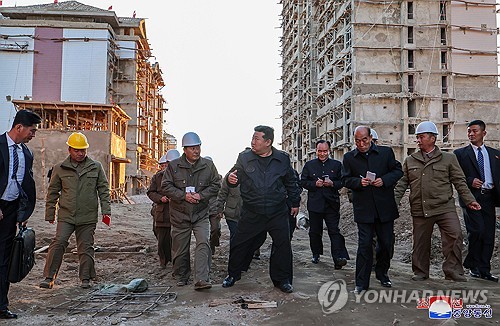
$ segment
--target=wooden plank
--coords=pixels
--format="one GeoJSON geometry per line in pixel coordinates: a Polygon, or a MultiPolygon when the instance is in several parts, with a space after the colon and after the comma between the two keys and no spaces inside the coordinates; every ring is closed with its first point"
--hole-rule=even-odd
{"type": "Polygon", "coordinates": [[[39,253],[43,252],[49,248],[49,245],[45,245],[47,246],[44,246],[34,251],[34,253],[39,253]]]}

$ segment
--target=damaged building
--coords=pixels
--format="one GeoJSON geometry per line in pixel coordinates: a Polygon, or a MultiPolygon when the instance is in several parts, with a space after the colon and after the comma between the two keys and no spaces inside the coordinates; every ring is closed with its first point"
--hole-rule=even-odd
{"type": "Polygon", "coordinates": [[[466,125],[470,120],[483,119],[487,124],[489,146],[499,147],[499,114],[500,94],[498,83],[496,4],[495,0],[436,0],[430,1],[352,0],[334,1],[312,0],[282,0],[282,116],[283,124],[282,147],[290,154],[295,168],[300,170],[305,162],[314,157],[316,140],[321,139],[331,140],[335,159],[341,159],[344,153],[353,148],[353,129],[359,125],[368,125],[376,130],[381,144],[391,146],[400,160],[416,150],[415,129],[419,122],[429,120],[435,122],[439,131],[437,145],[447,151],[467,144],[466,125]]]}
{"type": "Polygon", "coordinates": [[[37,137],[29,144],[37,158],[34,163],[37,188],[40,198],[45,195],[47,170],[67,155],[66,139],[72,131],[82,131],[90,140],[89,156],[101,161],[109,179],[113,197],[118,199],[126,194],[135,194],[143,191],[148,185],[150,177],[157,171],[158,160],[167,150],[176,146],[176,139],[164,131],[164,99],[161,93],[164,83],[159,64],[150,60],[153,56],[147,39],[145,18],[117,17],[114,11],[97,8],[73,1],[48,4],[0,8],[0,67],[2,74],[0,81],[0,129],[8,131],[17,109],[29,109],[38,113],[43,120],[37,137]]]}

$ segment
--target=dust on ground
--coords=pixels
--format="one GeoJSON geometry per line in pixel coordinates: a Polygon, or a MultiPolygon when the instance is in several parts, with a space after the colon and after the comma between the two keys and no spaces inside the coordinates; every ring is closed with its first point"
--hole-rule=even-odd
{"type": "MultiPolygon", "coordinates": [[[[11,284],[10,297],[10,309],[19,314],[19,319],[8,323],[14,325],[250,325],[278,325],[282,324],[305,325],[325,325],[336,324],[361,325],[436,325],[442,322],[429,319],[427,310],[416,310],[416,302],[402,303],[368,303],[368,299],[357,302],[353,293],[357,235],[357,228],[352,217],[352,205],[342,195],[341,214],[341,227],[351,259],[342,270],[335,270],[330,254],[329,240],[325,230],[323,237],[325,252],[319,264],[312,264],[307,230],[296,230],[292,242],[294,257],[294,294],[285,294],[274,288],[268,274],[271,243],[270,236],[261,249],[261,260],[253,260],[251,267],[232,288],[222,288],[221,283],[226,275],[229,243],[229,232],[223,219],[221,244],[213,258],[211,277],[213,286],[210,290],[194,291],[192,281],[189,286],[177,287],[171,275],[172,267],[169,263],[166,269],[160,269],[156,251],[156,242],[152,230],[151,205],[146,196],[133,196],[134,204],[112,204],[112,228],[99,222],[95,238],[97,279],[94,286],[113,283],[126,284],[135,278],[145,278],[151,286],[172,286],[170,290],[178,295],[172,303],[161,303],[150,312],[134,318],[124,318],[125,314],[106,315],[102,313],[93,317],[94,312],[82,312],[75,314],[49,309],[69,300],[88,294],[90,290],[80,289],[78,277],[78,260],[75,250],[75,239],[72,237],[54,288],[49,290],[39,288],[38,284],[43,278],[43,270],[46,253],[37,254],[37,263],[26,279],[16,284],[11,284]],[[336,313],[324,314],[317,298],[318,291],[323,283],[339,279],[345,280],[349,291],[347,304],[336,313]],[[232,301],[240,297],[266,301],[277,301],[278,308],[256,309],[242,309],[240,305],[228,303],[209,308],[209,303],[218,300],[232,301]]],[[[499,324],[500,307],[499,284],[470,278],[467,283],[457,283],[445,280],[440,266],[442,259],[439,233],[436,229],[433,236],[431,278],[423,282],[411,282],[411,218],[409,214],[407,198],[403,198],[401,216],[395,223],[396,245],[390,271],[393,289],[400,291],[423,290],[487,290],[487,303],[493,307],[493,319],[462,318],[448,321],[453,324],[499,324]]],[[[49,244],[55,232],[55,226],[44,221],[44,202],[40,200],[28,224],[36,230],[38,248],[49,244]]],[[[498,248],[500,232],[497,232],[494,256],[492,262],[492,273],[498,275],[500,271],[498,248]]],[[[372,274],[370,289],[384,290],[372,274]]]]}

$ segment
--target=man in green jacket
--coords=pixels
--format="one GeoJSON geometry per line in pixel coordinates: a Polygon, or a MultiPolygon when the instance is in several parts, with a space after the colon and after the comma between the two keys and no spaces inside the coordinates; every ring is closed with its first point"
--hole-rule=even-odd
{"type": "Polygon", "coordinates": [[[101,164],[87,157],[87,150],[89,146],[86,136],[79,132],[74,132],[69,137],[67,142],[69,155],[64,161],[54,167],[47,192],[46,203],[45,220],[52,224],[55,223],[57,205],[57,223],[56,234],[49,247],[44,270],[45,280],[40,283],[40,288],[52,288],[62,262],[65,251],[68,245],[68,240],[72,233],[75,232],[79,259],[79,276],[82,288],[90,288],[90,279],[95,279],[96,275],[94,264],[94,235],[98,218],[98,202],[100,202],[101,210],[103,217],[103,222],[109,225],[111,212],[109,186],[108,182],[101,164]]]}
{"type": "Polygon", "coordinates": [[[412,259],[413,281],[422,281],[429,278],[431,240],[434,224],[438,225],[441,233],[442,249],[445,259],[442,266],[446,279],[461,282],[467,281],[462,265],[462,254],[463,238],[453,195],[453,185],[457,191],[459,196],[470,209],[481,210],[480,206],[475,200],[467,186],[464,174],[454,154],[441,151],[435,144],[438,135],[437,128],[433,122],[425,121],[419,124],[416,129],[417,144],[420,150],[407,157],[404,162],[403,169],[404,175],[399,181],[395,189],[396,204],[399,204],[407,188],[411,188],[409,198],[413,223],[413,244],[412,259]]]}

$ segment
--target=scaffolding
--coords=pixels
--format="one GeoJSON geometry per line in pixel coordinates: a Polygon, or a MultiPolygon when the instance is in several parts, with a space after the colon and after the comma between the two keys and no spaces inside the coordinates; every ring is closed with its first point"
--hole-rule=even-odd
{"type": "MultiPolygon", "coordinates": [[[[416,125],[422,120],[433,120],[440,129],[438,145],[445,150],[451,150],[466,143],[465,125],[467,121],[480,118],[491,123],[493,129],[498,129],[498,107],[493,115],[487,109],[495,103],[500,104],[496,67],[496,30],[494,11],[495,2],[445,1],[403,1],[345,0],[333,1],[311,0],[282,0],[282,112],[283,126],[282,145],[284,150],[290,153],[293,166],[300,170],[305,162],[315,156],[315,142],[320,139],[332,142],[332,155],[340,160],[344,153],[353,148],[353,129],[359,125],[367,125],[378,131],[379,143],[393,147],[399,160],[415,151],[414,133],[416,125]],[[468,61],[489,62],[488,66],[478,73],[471,71],[468,61]],[[486,24],[480,23],[471,14],[485,13],[486,24]],[[475,94],[469,88],[480,90],[485,86],[490,93],[475,94]],[[469,113],[471,102],[484,109],[469,113]],[[461,35],[467,34],[473,42],[461,35]],[[495,61],[492,65],[488,58],[495,61]]],[[[499,135],[497,131],[489,139],[498,144],[499,135]]]]}

